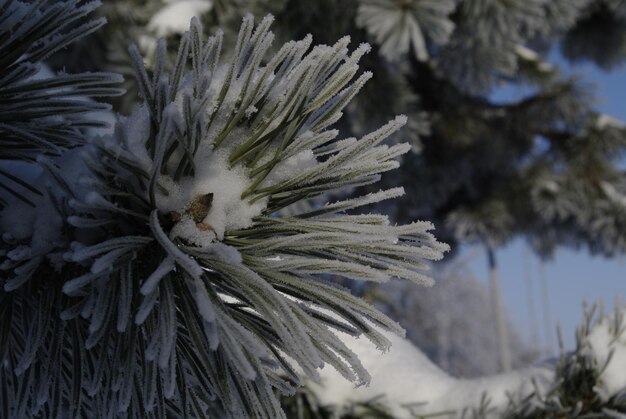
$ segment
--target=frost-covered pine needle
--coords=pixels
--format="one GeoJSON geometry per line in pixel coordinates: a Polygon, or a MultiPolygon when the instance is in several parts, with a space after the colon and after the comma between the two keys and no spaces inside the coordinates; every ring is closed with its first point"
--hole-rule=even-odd
{"type": "Polygon", "coordinates": [[[41,230],[10,222],[14,209],[2,214],[6,241],[2,267],[8,274],[0,294],[0,354],[2,361],[0,403],[15,417],[71,412],[70,416],[108,417],[169,416],[284,417],[276,393],[290,394],[301,384],[297,369],[314,379],[326,363],[357,384],[368,383],[369,375],[353,352],[333,333],[335,329],[365,336],[385,351],[390,342],[371,325],[402,333],[398,325],[333,282],[338,277],[382,282],[395,277],[428,284],[426,261],[440,259],[448,247],[434,240],[431,223],[419,222],[396,227],[382,214],[357,214],[360,207],[403,195],[399,188],[304,209],[293,204],[378,181],[381,173],[399,167],[396,158],[410,150],[405,145],[387,146],[383,142],[407,121],[402,115],[362,138],[338,141],[333,125],[370,74],[359,75],[358,60],[370,48],[363,44],[350,53],[348,37],[332,45],[311,47],[311,37],[285,44],[274,56],[266,57],[274,37],[270,30],[271,16],[254,25],[251,15],[244,20],[230,61],[220,61],[222,33],[206,38],[197,19],[192,20],[190,31],[182,35],[177,56],[170,62],[164,41],[159,42],[153,68],[147,69],[136,47],[130,48],[143,105],[117,125],[114,135],[84,145],[70,160],[46,164],[45,183],[49,186],[37,209],[24,212],[23,219],[50,224],[41,230]]]}

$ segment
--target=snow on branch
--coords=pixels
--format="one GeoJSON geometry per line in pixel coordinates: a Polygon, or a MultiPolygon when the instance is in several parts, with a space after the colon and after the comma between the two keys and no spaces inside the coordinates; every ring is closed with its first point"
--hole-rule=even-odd
{"type": "Polygon", "coordinates": [[[340,140],[333,126],[371,74],[359,74],[359,60],[370,48],[363,44],[350,53],[349,38],[310,48],[311,38],[289,43],[267,58],[274,36],[269,29],[273,19],[270,15],[255,25],[252,16],[245,16],[231,57],[221,60],[222,32],[206,38],[201,23],[194,17],[189,31],[183,34],[176,54],[169,56],[165,40],[158,41],[153,64],[147,69],[137,47],[130,47],[141,104],[132,115],[122,118],[111,135],[94,139],[66,157],[46,159],[40,183],[46,186],[44,195],[34,201],[38,209],[8,208],[0,214],[6,234],[1,261],[7,276],[0,297],[6,336],[0,347],[7,369],[0,373],[7,400],[0,403],[28,416],[56,410],[57,403],[90,416],[137,415],[139,411],[158,417],[173,415],[276,418],[285,417],[276,393],[291,394],[301,383],[296,366],[314,381],[326,363],[357,384],[367,384],[370,376],[356,355],[333,331],[340,330],[364,336],[382,351],[389,348],[389,340],[371,325],[402,334],[401,327],[336,284],[336,277],[382,282],[395,277],[430,284],[425,271],[449,249],[434,238],[430,222],[393,226],[383,214],[358,215],[360,207],[402,195],[400,188],[283,215],[281,210],[326,194],[378,181],[381,173],[399,167],[397,159],[411,149],[404,144],[388,145],[384,141],[407,121],[403,115],[360,139],[340,140]],[[18,213],[26,219],[51,224],[41,229],[11,227],[18,213]],[[48,379],[41,371],[61,378],[55,387],[40,388],[48,379]],[[14,319],[24,315],[33,320],[29,329],[14,319]]]}

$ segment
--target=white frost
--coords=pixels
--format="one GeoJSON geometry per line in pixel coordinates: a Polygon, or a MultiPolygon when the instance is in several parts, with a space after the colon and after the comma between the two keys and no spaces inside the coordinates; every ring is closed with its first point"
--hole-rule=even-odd
{"type": "MultiPolygon", "coordinates": [[[[11,196],[5,198],[11,203],[0,212],[0,228],[3,233],[8,233],[10,237],[19,241],[30,240],[29,246],[35,254],[45,254],[55,269],[59,269],[62,262],[57,254],[53,250],[62,244],[63,238],[62,230],[64,221],[61,217],[51,199],[48,195],[38,196],[31,194],[30,199],[34,200],[35,207],[31,207],[11,196]]],[[[84,161],[83,148],[76,148],[65,152],[63,156],[55,161],[60,167],[59,172],[74,194],[81,197],[85,189],[78,186],[79,181],[90,176],[88,169],[84,161]]],[[[0,167],[22,177],[38,190],[45,191],[47,187],[59,187],[51,182],[49,176],[40,166],[33,164],[25,164],[0,161],[0,167]]],[[[46,159],[42,158],[41,162],[46,163],[46,159]]]]}
{"type": "Polygon", "coordinates": [[[290,179],[302,172],[304,170],[310,169],[319,164],[312,149],[308,149],[300,152],[280,162],[274,167],[269,175],[263,183],[263,186],[276,184],[290,179]]]}
{"type": "Polygon", "coordinates": [[[141,294],[145,296],[149,295],[154,292],[160,281],[170,272],[175,269],[175,260],[171,256],[167,256],[160,264],[155,271],[153,271],[143,283],[140,289],[141,294]]]}
{"type": "MultiPolygon", "coordinates": [[[[150,133],[150,115],[146,106],[145,104],[127,118],[120,118],[126,138],[126,145],[128,150],[137,161],[143,169],[149,172],[152,166],[152,160],[148,154],[146,147],[146,142],[148,141],[150,133]]],[[[112,146],[112,151],[120,153],[121,149],[117,146],[112,146]]]]}

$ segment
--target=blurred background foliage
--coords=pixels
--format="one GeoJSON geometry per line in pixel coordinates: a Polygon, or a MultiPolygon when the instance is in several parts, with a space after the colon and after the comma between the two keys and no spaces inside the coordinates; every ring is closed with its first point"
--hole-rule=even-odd
{"type": "MultiPolygon", "coordinates": [[[[588,247],[592,252],[613,255],[626,249],[626,215],[622,210],[626,189],[622,165],[626,134],[622,123],[597,112],[595,90],[583,77],[568,77],[559,66],[567,62],[590,61],[605,69],[616,68],[626,57],[626,3],[618,0],[341,0],[298,1],[294,0],[109,0],[100,10],[110,23],[95,36],[89,37],[57,56],[53,66],[74,70],[109,69],[133,77],[126,47],[128,39],[135,40],[150,58],[159,35],[175,41],[189,24],[186,18],[199,13],[206,27],[235,32],[244,13],[275,14],[276,45],[311,34],[316,43],[331,43],[349,34],[353,45],[368,41],[374,49],[364,61],[364,68],[376,76],[360,93],[340,123],[345,135],[361,135],[402,112],[412,122],[396,137],[414,144],[414,152],[405,157],[400,173],[391,173],[394,184],[401,183],[409,194],[393,211],[397,221],[427,219],[436,223],[441,238],[451,244],[459,242],[491,243],[497,247],[516,237],[526,237],[540,255],[548,258],[558,246],[588,247]],[[509,100],[497,100],[498,94],[507,91],[519,92],[509,100]],[[559,53],[564,59],[553,62],[559,53]]],[[[136,95],[127,95],[114,106],[125,114],[132,109],[136,95]]]]}

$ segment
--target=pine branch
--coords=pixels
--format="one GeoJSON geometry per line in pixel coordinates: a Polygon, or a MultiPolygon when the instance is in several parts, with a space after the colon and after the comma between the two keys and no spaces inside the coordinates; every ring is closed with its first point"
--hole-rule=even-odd
{"type": "MultiPolygon", "coordinates": [[[[60,74],[47,74],[43,61],[59,50],[97,30],[105,23],[105,19],[89,19],[88,17],[100,3],[96,1],[80,5],[78,1],[36,2],[4,1],[0,3],[0,10],[3,16],[0,22],[0,49],[3,53],[0,59],[0,160],[35,161],[38,154],[59,155],[66,149],[79,146],[85,142],[84,133],[85,128],[103,126],[103,122],[92,115],[109,109],[108,105],[96,102],[91,99],[119,95],[124,92],[115,86],[123,80],[118,75],[106,73],[60,74]]],[[[28,196],[31,191],[24,191],[20,180],[2,175],[0,179],[0,187],[26,203],[32,203],[28,196]]]]}
{"type": "MultiPolygon", "coordinates": [[[[411,148],[405,145],[388,146],[382,143],[406,122],[402,116],[360,139],[336,140],[337,130],[330,129],[370,75],[359,75],[358,61],[370,49],[363,44],[350,54],[347,37],[330,46],[310,47],[311,39],[287,43],[270,58],[265,58],[273,38],[270,16],[255,26],[249,15],[243,21],[230,61],[220,62],[222,33],[205,39],[199,20],[193,20],[172,63],[161,40],[150,71],[135,46],[130,48],[143,105],[117,126],[114,134],[77,149],[73,165],[46,163],[46,180],[52,185],[25,218],[56,219],[45,229],[25,232],[9,228],[3,267],[9,274],[1,298],[29,299],[43,273],[54,261],[56,271],[49,271],[60,314],[45,319],[56,327],[76,329],[81,350],[58,366],[74,371],[72,378],[63,374],[50,390],[20,393],[19,388],[35,388],[49,346],[29,343],[46,341],[49,331],[34,317],[36,336],[21,337],[27,331],[13,322],[1,350],[7,358],[22,360],[8,378],[8,403],[29,415],[56,411],[70,405],[95,417],[117,413],[129,416],[202,416],[211,410],[228,417],[285,417],[275,393],[292,394],[301,383],[296,367],[313,380],[326,363],[357,384],[367,383],[369,376],[351,350],[332,332],[337,329],[366,337],[384,351],[390,344],[373,326],[402,333],[398,325],[333,282],[337,276],[378,282],[398,278],[427,283],[427,261],[440,259],[448,248],[434,239],[430,222],[392,226],[385,215],[354,215],[362,206],[402,195],[401,189],[345,200],[280,217],[280,209],[336,190],[375,182],[381,173],[399,167],[396,159],[411,148]]],[[[55,332],[63,338],[57,347],[68,353],[66,332],[55,332]]]]}

